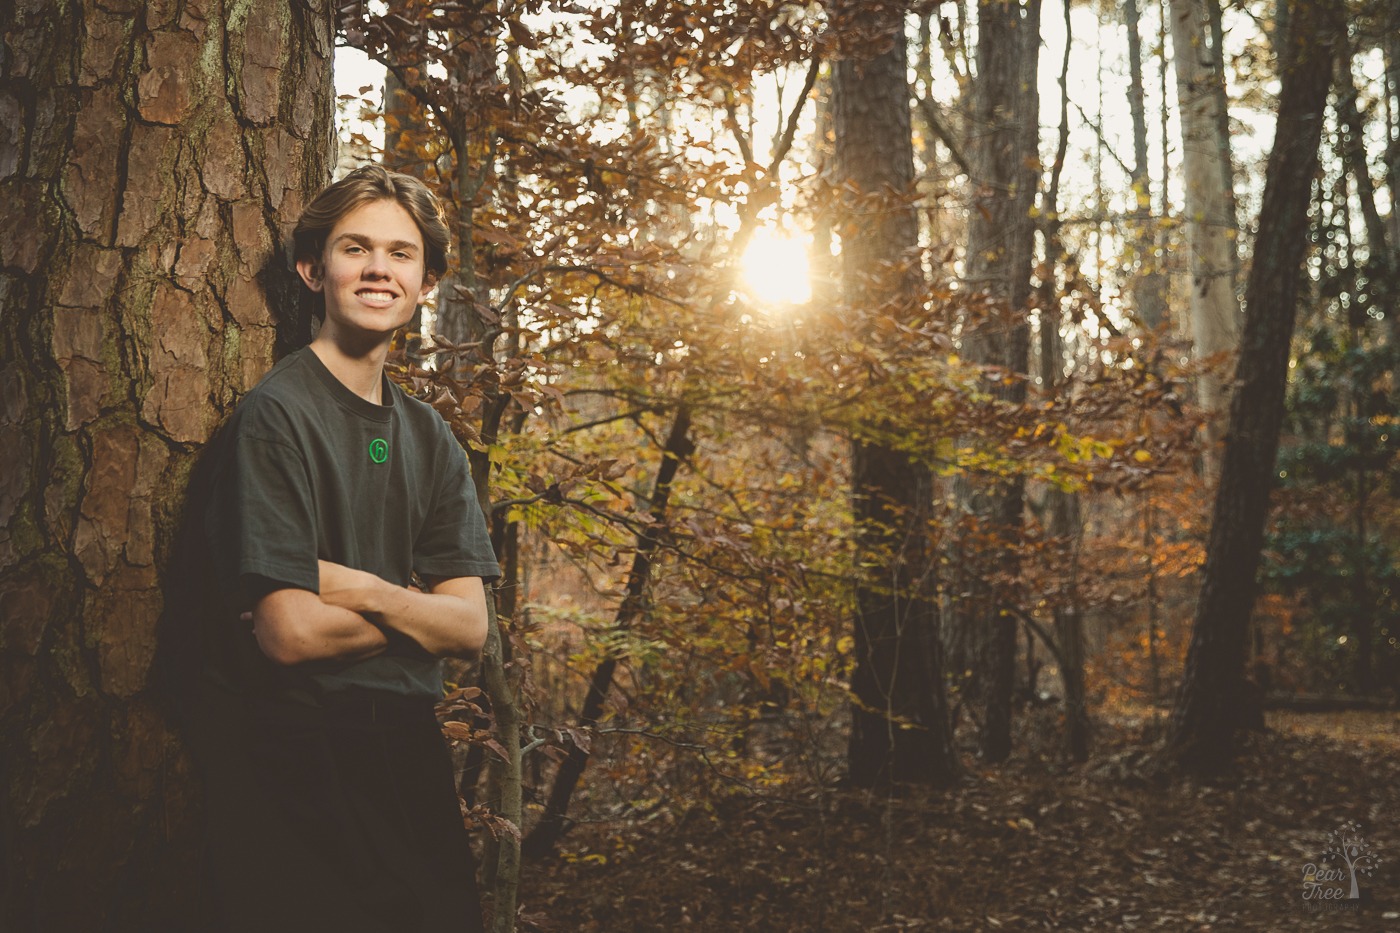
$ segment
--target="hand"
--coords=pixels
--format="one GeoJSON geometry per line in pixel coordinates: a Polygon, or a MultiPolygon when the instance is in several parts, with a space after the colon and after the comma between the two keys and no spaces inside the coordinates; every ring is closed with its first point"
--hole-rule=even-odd
{"type": "MultiPolygon", "coordinates": [[[[325,587],[327,573],[325,569],[329,567],[329,575],[334,579],[350,579],[350,574],[361,574],[360,570],[352,570],[348,567],[324,560],[318,560],[322,568],[322,587],[325,587]],[[342,570],[347,573],[341,574],[342,570]]],[[[238,614],[238,621],[252,626],[253,620],[253,613],[249,611],[238,614]]],[[[410,583],[403,588],[411,593],[423,593],[423,588],[410,583]]],[[[321,600],[330,605],[339,605],[339,602],[331,600],[321,600]]],[[[372,576],[372,574],[363,574],[363,576],[372,576]]]]}
{"type": "MultiPolygon", "coordinates": [[[[385,602],[398,587],[371,573],[321,559],[318,563],[322,603],[351,610],[363,615],[376,624],[381,624],[385,602]]],[[[404,588],[415,593],[422,593],[419,589],[410,583],[404,588]]]]}

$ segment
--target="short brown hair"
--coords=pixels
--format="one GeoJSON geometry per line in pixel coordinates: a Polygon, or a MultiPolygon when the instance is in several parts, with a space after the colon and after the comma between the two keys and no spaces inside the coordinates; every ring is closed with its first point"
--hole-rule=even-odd
{"type": "MultiPolygon", "coordinates": [[[[304,211],[293,233],[294,262],[307,260],[318,263],[322,261],[327,239],[335,224],[347,214],[365,203],[381,200],[394,201],[406,210],[417,226],[424,240],[426,273],[435,281],[439,281],[447,270],[447,257],[450,250],[450,235],[440,201],[422,181],[409,175],[391,171],[372,162],[356,169],[323,190],[304,211]]],[[[318,300],[317,317],[322,314],[318,300]]]]}

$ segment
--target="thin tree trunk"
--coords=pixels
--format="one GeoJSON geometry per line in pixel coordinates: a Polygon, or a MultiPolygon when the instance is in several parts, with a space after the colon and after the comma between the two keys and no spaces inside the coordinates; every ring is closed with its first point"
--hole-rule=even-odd
{"type": "MultiPolygon", "coordinates": [[[[1395,275],[1400,262],[1377,204],[1375,187],[1370,172],[1365,146],[1364,123],[1357,104],[1357,90],[1354,84],[1351,57],[1349,53],[1338,62],[1336,112],[1343,131],[1341,143],[1347,173],[1354,179],[1364,221],[1367,248],[1366,275],[1368,286],[1364,293],[1369,303],[1384,315],[1389,325],[1392,345],[1396,345],[1400,332],[1400,309],[1397,305],[1395,275]]],[[[1368,575],[1364,559],[1352,581],[1358,640],[1357,670],[1358,690],[1368,695],[1374,686],[1373,653],[1374,636],[1368,575]]],[[[1357,554],[1364,554],[1368,540],[1369,479],[1365,465],[1358,464],[1356,474],[1357,492],[1354,515],[1357,554]]],[[[1357,306],[1351,314],[1353,347],[1361,347],[1360,323],[1367,308],[1357,306]]],[[[1353,418],[1365,418],[1364,401],[1359,396],[1366,390],[1352,380],[1353,418]]],[[[1392,204],[1392,215],[1400,213],[1392,204]]]]}
{"type": "MultiPolygon", "coordinates": [[[[1357,105],[1357,92],[1352,74],[1350,56],[1338,63],[1336,113],[1343,132],[1343,160],[1347,172],[1354,180],[1366,230],[1368,298],[1388,320],[1393,344],[1400,336],[1400,311],[1395,276],[1400,267],[1400,256],[1395,249],[1396,241],[1391,237],[1377,204],[1375,185],[1371,177],[1365,145],[1364,121],[1357,105]]],[[[1392,206],[1392,216],[1400,216],[1400,210],[1392,206]]]]}
{"type": "MultiPolygon", "coordinates": [[[[1229,100],[1225,76],[1224,33],[1220,0],[1202,0],[1205,7],[1210,33],[1212,54],[1219,75],[1212,83],[1211,91],[1215,99],[1214,110],[1217,123],[1217,137],[1221,146],[1216,160],[1221,173],[1221,185],[1228,201],[1221,207],[1232,229],[1239,231],[1238,203],[1234,191],[1235,187],[1229,118],[1229,100]]],[[[1233,263],[1231,273],[1232,283],[1237,283],[1239,268],[1239,241],[1237,236],[1230,238],[1229,245],[1233,263]]]]}
{"type": "Polygon", "coordinates": [[[475,212],[494,167],[495,158],[496,128],[484,122],[474,104],[489,92],[485,86],[495,82],[495,42],[491,36],[483,34],[464,42],[459,62],[462,102],[453,114],[458,125],[452,128],[457,236],[457,267],[445,277],[439,289],[436,332],[454,342],[469,341],[481,328],[476,303],[487,298],[486,285],[477,276],[474,240],[475,212]]]}
{"type": "Polygon", "coordinates": [[[197,452],[231,404],[271,365],[278,317],[287,343],[308,338],[306,319],[294,315],[296,285],[280,249],[282,236],[310,196],[330,179],[332,27],[329,6],[282,0],[256,0],[236,19],[206,0],[143,8],[142,16],[89,2],[0,4],[0,111],[7,126],[0,138],[0,654],[0,829],[6,878],[0,891],[0,929],[127,931],[196,928],[198,825],[194,773],[156,699],[156,654],[171,629],[186,633],[201,620],[168,618],[157,636],[167,574],[184,488],[197,452]]]}
{"type": "Polygon", "coordinates": [[[1083,616],[1077,595],[1079,542],[1083,535],[1078,495],[1056,490],[1051,493],[1051,532],[1058,538],[1071,541],[1070,584],[1065,602],[1054,609],[1055,640],[1061,651],[1061,676],[1065,699],[1065,747],[1072,761],[1083,762],[1088,759],[1090,726],[1084,683],[1084,653],[1083,616]]]}
{"type": "Polygon", "coordinates": [[[1388,151],[1385,157],[1386,182],[1390,191],[1392,205],[1389,218],[1390,238],[1396,249],[1400,251],[1400,207],[1395,206],[1400,197],[1400,4],[1391,4],[1382,44],[1386,71],[1383,91],[1386,95],[1388,119],[1387,130],[1388,151]]]}
{"type": "MultiPolygon", "coordinates": [[[[969,129],[975,140],[972,162],[980,195],[968,221],[967,274],[969,292],[985,301],[987,315],[963,341],[968,360],[1005,370],[1011,377],[990,379],[989,392],[1012,404],[1024,402],[1029,359],[1028,310],[1034,249],[1034,227],[1030,216],[1039,181],[1037,68],[1040,39],[1040,0],[983,0],[979,4],[977,64],[969,129]]],[[[1002,761],[1009,755],[1011,740],[1011,701],[1015,648],[1015,621],[1005,608],[1013,599],[1001,590],[1018,576],[1017,544],[1023,526],[1024,480],[971,477],[964,485],[965,504],[992,543],[993,554],[982,563],[988,575],[1008,581],[1000,584],[990,579],[972,580],[957,616],[964,641],[972,646],[975,692],[982,705],[981,753],[989,761],[1002,761]]]]}
{"type": "Polygon", "coordinates": [[[1169,68],[1167,57],[1168,42],[1167,37],[1170,14],[1167,0],[1157,0],[1159,18],[1157,52],[1159,87],[1159,153],[1161,177],[1160,215],[1164,221],[1169,217],[1171,204],[1170,195],[1171,163],[1170,153],[1171,149],[1169,129],[1170,111],[1168,102],[1169,68]]]}
{"type": "MultiPolygon", "coordinates": [[[[835,193],[829,184],[819,183],[820,196],[817,208],[812,220],[812,254],[809,274],[811,285],[811,306],[817,316],[831,313],[837,306],[838,297],[837,288],[836,262],[832,254],[835,193]]],[[[831,174],[833,155],[830,139],[834,129],[832,123],[832,84],[829,68],[816,84],[816,97],[814,131],[810,146],[814,156],[816,175],[819,179],[827,179],[831,174]]]]}
{"type": "MultiPolygon", "coordinates": [[[[1386,124],[1384,137],[1388,143],[1383,165],[1391,204],[1387,225],[1394,273],[1400,274],[1400,207],[1396,203],[1400,196],[1400,4],[1391,4],[1382,47],[1385,70],[1382,92],[1385,102],[1386,124]]],[[[1392,305],[1389,310],[1390,338],[1392,346],[1400,346],[1400,285],[1392,280],[1390,284],[1392,305]]],[[[1400,385],[1394,391],[1400,396],[1400,385]]]]}
{"type": "MultiPolygon", "coordinates": [[[[484,844],[481,895],[491,919],[491,933],[512,933],[517,911],[523,825],[523,720],[520,696],[522,677],[519,666],[511,666],[509,637],[501,629],[498,595],[494,587],[488,599],[488,632],[480,663],[481,684],[495,720],[498,739],[507,759],[487,758],[485,798],[497,815],[515,828],[515,832],[490,837],[484,844]]],[[[457,259],[455,272],[445,277],[439,288],[437,332],[458,343],[470,344],[473,364],[495,366],[500,327],[489,326],[477,310],[477,303],[485,300],[490,284],[478,278],[474,234],[474,207],[494,162],[494,127],[477,125],[477,118],[464,107],[455,112],[452,143],[456,171],[457,259]]],[[[488,450],[496,441],[511,398],[491,382],[483,393],[480,439],[488,450]]],[[[489,528],[492,524],[489,452],[467,448],[475,486],[489,528]]],[[[479,94],[479,84],[487,79],[483,61],[494,61],[480,49],[464,55],[463,69],[469,88],[479,94]]],[[[494,47],[489,36],[477,40],[489,49],[494,47]]]]}
{"type": "MultiPolygon", "coordinates": [[[[1050,536],[1068,543],[1071,559],[1065,600],[1054,608],[1054,625],[1057,656],[1065,702],[1065,743],[1071,759],[1079,763],[1088,759],[1089,726],[1084,691],[1082,614],[1077,589],[1077,574],[1082,528],[1078,495],[1053,487],[1047,492],[1050,536]]],[[[1061,97],[1059,131],[1050,183],[1042,199],[1041,216],[1046,218],[1042,232],[1047,273],[1041,284],[1039,299],[1040,333],[1040,373],[1043,390],[1050,398],[1059,395],[1065,378],[1059,295],[1056,286],[1057,271],[1065,266],[1067,257],[1061,237],[1058,204],[1059,188],[1068,148],[1068,77],[1073,36],[1070,4],[1063,0],[1065,43],[1058,83],[1061,97]]],[[[1145,131],[1140,157],[1145,160],[1145,131]]]]}
{"type": "Polygon", "coordinates": [[[1134,202],[1134,249],[1136,253],[1137,268],[1132,287],[1135,308],[1144,327],[1154,331],[1163,321],[1166,310],[1166,281],[1158,254],[1159,225],[1151,219],[1152,203],[1145,104],[1145,91],[1140,30],[1140,12],[1137,0],[1124,0],[1123,9],[1129,49],[1129,82],[1128,95],[1133,131],[1134,159],[1131,180],[1134,202]]]}
{"type": "MultiPolygon", "coordinates": [[[[947,150],[951,160],[962,172],[969,172],[970,168],[958,142],[955,132],[950,128],[948,115],[941,112],[933,97],[931,14],[926,13],[920,17],[917,51],[914,67],[914,75],[918,83],[915,89],[915,101],[927,131],[925,137],[927,153],[925,171],[936,178],[938,162],[935,140],[942,143],[947,150]]],[[[930,222],[930,242],[940,242],[938,224],[930,222]]],[[[937,215],[931,212],[931,219],[937,215]]]]}
{"type": "Polygon", "coordinates": [[[1309,197],[1317,164],[1323,113],[1334,64],[1344,38],[1343,14],[1338,0],[1298,0],[1293,9],[1293,25],[1281,51],[1282,82],[1274,147],[1268,164],[1253,263],[1246,292],[1246,318],[1222,467],[1183,685],[1173,712],[1172,727],[1166,750],[1170,759],[1187,772],[1209,774],[1230,767],[1244,690],[1244,663],[1250,617],[1256,593],[1256,577],[1282,418],[1288,359],[1303,261],[1306,252],[1309,197]]]}
{"type": "MultiPolygon", "coordinates": [[[[639,535],[623,598],[614,621],[613,631],[624,631],[630,628],[644,609],[652,572],[654,551],[662,539],[672,485],[681,461],[689,457],[693,449],[691,438],[691,412],[684,402],[679,408],[664,446],[649,508],[651,521],[639,535]]],[[[524,842],[524,852],[529,857],[538,857],[551,852],[567,828],[567,814],[572,797],[588,763],[590,751],[573,742],[558,770],[543,814],[524,842]]],[[[579,722],[580,730],[592,729],[600,720],[620,656],[611,652],[593,671],[579,722]]]]}
{"type": "Polygon", "coordinates": [[[408,174],[425,181],[429,179],[424,160],[417,155],[414,149],[415,144],[424,138],[425,130],[422,105],[406,91],[403,83],[394,69],[386,69],[382,93],[385,122],[384,165],[391,170],[408,174]]]}
{"type": "MultiPolygon", "coordinates": [[[[508,756],[505,761],[492,760],[488,769],[488,797],[497,814],[520,831],[523,821],[522,754],[521,745],[522,725],[518,677],[513,677],[507,665],[505,639],[500,626],[494,599],[488,599],[488,636],[481,660],[483,689],[491,704],[499,743],[508,756]]],[[[518,896],[521,852],[520,840],[517,835],[505,833],[485,850],[483,894],[491,916],[490,929],[496,933],[513,932],[518,896]]]]}
{"type": "Polygon", "coordinates": [[[1156,566],[1157,534],[1155,519],[1155,509],[1149,488],[1145,498],[1143,525],[1144,572],[1146,576],[1145,595],[1147,606],[1147,642],[1149,665],[1149,703],[1153,710],[1154,724],[1157,716],[1156,710],[1162,698],[1158,644],[1159,614],[1156,566]]]}
{"type": "MultiPolygon", "coordinates": [[[[1221,137],[1223,80],[1220,50],[1209,43],[1209,16],[1205,5],[1211,0],[1170,0],[1173,48],[1185,173],[1185,212],[1192,281],[1190,300],[1193,343],[1198,359],[1237,350],[1240,310],[1234,285],[1236,223],[1233,216],[1234,194],[1226,179],[1231,178],[1229,139],[1221,137]]],[[[1215,374],[1203,374],[1198,383],[1198,402],[1208,412],[1205,461],[1207,477],[1217,477],[1229,398],[1226,380],[1215,374]]]]}
{"type": "MultiPolygon", "coordinates": [[[[927,523],[932,502],[932,474],[927,464],[859,434],[853,439],[852,490],[859,567],[873,568],[858,571],[853,625],[855,665],[851,678],[852,722],[848,748],[848,775],[855,786],[870,787],[899,783],[945,783],[956,771],[943,685],[942,648],[938,634],[927,523]]],[[[919,220],[909,200],[914,180],[905,30],[899,11],[884,11],[849,2],[841,5],[842,22],[881,43],[848,50],[832,67],[836,184],[846,198],[860,198],[859,210],[842,203],[841,224],[843,299],[857,334],[873,341],[878,316],[906,318],[916,309],[921,272],[917,259],[919,220]]],[[[871,434],[882,434],[887,425],[873,424],[871,434]]]]}
{"type": "MultiPolygon", "coordinates": [[[[676,418],[662,451],[663,457],[651,501],[652,522],[639,537],[627,587],[614,624],[619,630],[630,627],[643,610],[652,567],[652,554],[660,542],[672,484],[681,460],[693,452],[692,417],[688,402],[678,403],[676,418]]],[[[544,815],[525,841],[526,854],[541,855],[551,850],[565,830],[568,807],[591,754],[575,745],[571,748],[556,777],[544,815]]],[[[821,65],[818,57],[810,61],[806,78],[774,148],[764,178],[774,178],[793,145],[800,115],[816,85],[821,65]]],[[[596,725],[621,656],[610,655],[594,670],[582,714],[582,728],[596,725]]],[[[751,237],[765,198],[757,191],[739,212],[739,228],[731,245],[730,268],[741,255],[751,237]]],[[[727,291],[727,283],[709,297],[718,302],[727,291]]]]}
{"type": "MultiPolygon", "coordinates": [[[[422,106],[408,94],[394,69],[386,69],[383,87],[383,109],[385,121],[384,165],[391,170],[408,174],[427,181],[426,165],[413,151],[414,140],[423,138],[422,106]]],[[[420,334],[422,327],[422,307],[420,303],[406,327],[406,351],[415,362],[422,362],[420,334]]]]}

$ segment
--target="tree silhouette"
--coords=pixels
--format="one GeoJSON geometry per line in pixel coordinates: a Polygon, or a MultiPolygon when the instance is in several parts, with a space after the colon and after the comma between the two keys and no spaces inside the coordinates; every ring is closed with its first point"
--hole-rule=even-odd
{"type": "Polygon", "coordinates": [[[1324,857],[1330,859],[1339,859],[1345,862],[1350,873],[1351,885],[1349,899],[1359,899],[1358,873],[1369,876],[1379,864],[1379,858],[1372,850],[1372,845],[1361,836],[1359,824],[1349,820],[1329,835],[1329,844],[1324,857]]]}

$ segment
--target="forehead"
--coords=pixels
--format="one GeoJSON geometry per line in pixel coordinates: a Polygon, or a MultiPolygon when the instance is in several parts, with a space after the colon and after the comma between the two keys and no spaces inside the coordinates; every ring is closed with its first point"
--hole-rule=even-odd
{"type": "Polygon", "coordinates": [[[360,204],[345,213],[335,224],[327,238],[328,244],[345,235],[351,235],[372,242],[408,242],[422,249],[423,245],[422,233],[408,211],[395,200],[377,199],[360,204]]]}

